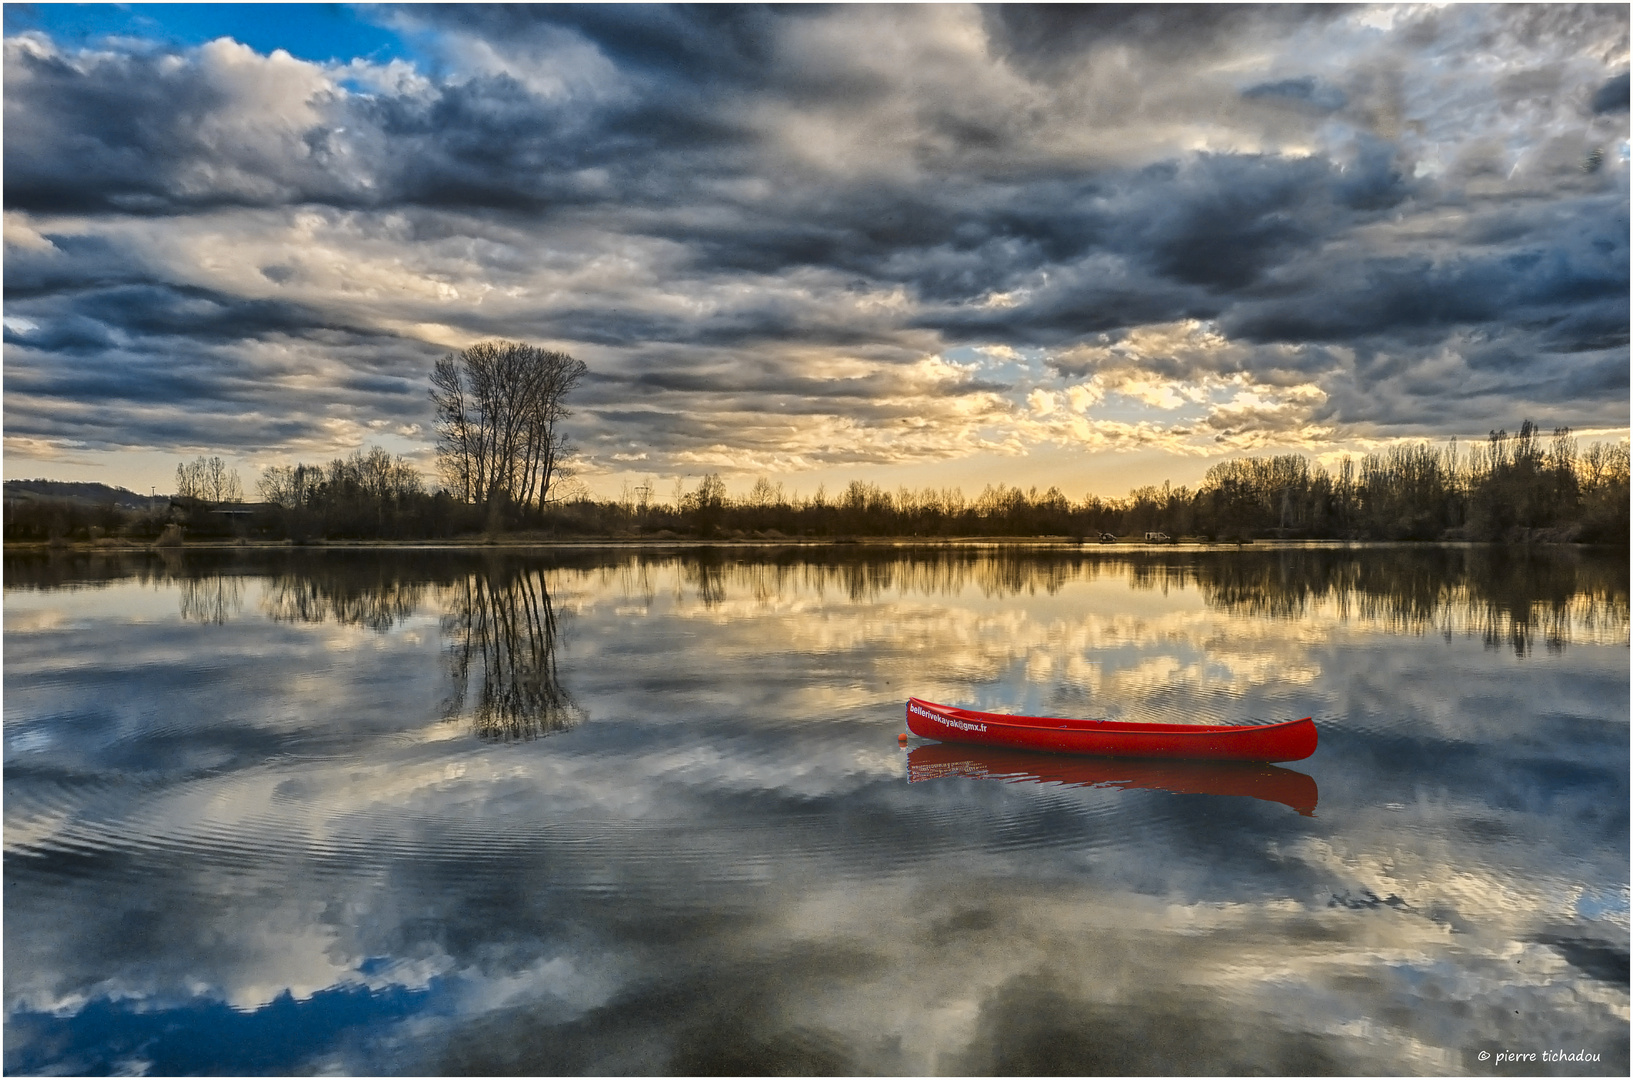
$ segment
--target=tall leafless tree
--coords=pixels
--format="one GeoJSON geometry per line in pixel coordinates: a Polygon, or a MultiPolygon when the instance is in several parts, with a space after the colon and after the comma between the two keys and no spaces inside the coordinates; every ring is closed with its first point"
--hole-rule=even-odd
{"type": "Polygon", "coordinates": [[[194,462],[178,464],[176,474],[177,496],[197,499],[210,503],[240,502],[243,497],[242,485],[236,470],[229,469],[220,457],[205,458],[201,455],[194,462]]]}
{"type": "Polygon", "coordinates": [[[467,501],[480,505],[542,506],[549,500],[554,482],[566,474],[564,464],[572,449],[559,424],[569,413],[563,401],[586,373],[586,365],[567,354],[517,342],[485,341],[439,359],[432,373],[430,395],[436,409],[439,463],[447,488],[467,501]]]}

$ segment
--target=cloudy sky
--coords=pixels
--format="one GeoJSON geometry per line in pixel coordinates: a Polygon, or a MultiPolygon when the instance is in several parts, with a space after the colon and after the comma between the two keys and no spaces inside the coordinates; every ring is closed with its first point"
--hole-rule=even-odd
{"type": "Polygon", "coordinates": [[[166,490],[178,458],[221,453],[252,479],[265,464],[324,459],[375,443],[431,464],[427,372],[440,354],[498,336],[567,349],[591,367],[571,421],[585,482],[604,495],[645,477],[667,495],[676,479],[719,470],[735,492],[765,473],[807,493],[857,477],[892,485],[1058,484],[1074,498],[1166,479],[1193,483],[1221,457],[1287,451],[1328,456],[1406,438],[1478,437],[1526,419],[1624,438],[1629,417],[1628,16],[1627,6],[1135,7],[253,7],[5,6],[5,476],[79,478],[166,490]]]}

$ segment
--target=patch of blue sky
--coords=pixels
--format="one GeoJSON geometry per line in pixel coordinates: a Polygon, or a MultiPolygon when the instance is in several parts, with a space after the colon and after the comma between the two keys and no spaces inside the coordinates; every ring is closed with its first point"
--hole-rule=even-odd
{"type": "Polygon", "coordinates": [[[185,48],[226,36],[265,55],[280,48],[299,59],[320,63],[362,60],[383,64],[397,58],[419,63],[423,58],[413,41],[388,25],[386,11],[366,5],[324,4],[5,4],[4,33],[9,36],[28,31],[42,31],[58,44],[67,48],[100,47],[111,39],[147,41],[162,47],[185,48]]]}
{"type": "Polygon", "coordinates": [[[448,1008],[443,980],[435,979],[423,990],[396,986],[375,990],[359,986],[334,986],[297,1001],[287,990],[265,1006],[241,1011],[219,1000],[203,997],[177,1005],[132,999],[94,998],[76,1011],[63,1015],[17,1011],[8,1015],[4,1067],[7,1074],[24,1073],[115,1074],[137,1072],[159,1075],[294,1074],[311,1070],[313,1061],[336,1045],[350,1031],[376,1029],[383,1023],[443,1011],[448,1008]]]}
{"type": "Polygon", "coordinates": [[[1588,888],[1577,898],[1575,906],[1577,917],[1590,920],[1619,920],[1625,923],[1629,912],[1629,891],[1625,888],[1617,890],[1588,888]]]}
{"type": "Polygon", "coordinates": [[[1182,407],[1171,409],[1160,408],[1136,397],[1115,393],[1110,393],[1087,410],[1087,414],[1094,419],[1129,423],[1152,422],[1164,427],[1182,423],[1193,423],[1202,419],[1207,415],[1207,409],[1202,405],[1188,402],[1182,407]]]}
{"type": "MultiPolygon", "coordinates": [[[[980,378],[1009,384],[1012,388],[1007,397],[1022,406],[1033,388],[1058,389],[1087,381],[1082,378],[1062,377],[1047,365],[1048,350],[1032,347],[986,346],[962,345],[942,351],[944,360],[961,365],[977,364],[980,378]]],[[[1136,396],[1111,391],[1087,410],[1087,415],[1095,419],[1133,424],[1149,422],[1165,427],[1181,424],[1194,424],[1204,419],[1213,407],[1230,399],[1236,392],[1235,387],[1213,386],[1198,400],[1187,399],[1177,407],[1165,408],[1136,396]]]]}
{"type": "Polygon", "coordinates": [[[1058,376],[1046,366],[1047,351],[1036,348],[1019,348],[990,346],[959,346],[942,351],[941,357],[948,362],[962,366],[975,365],[978,379],[1005,384],[1010,388],[1006,396],[1020,405],[1033,387],[1058,383],[1058,376]]]}
{"type": "Polygon", "coordinates": [[[1040,373],[1045,369],[1046,350],[1032,347],[1012,347],[1000,345],[986,345],[978,346],[962,345],[943,351],[942,356],[949,361],[960,364],[979,363],[985,372],[993,374],[1010,373],[1040,373]]]}

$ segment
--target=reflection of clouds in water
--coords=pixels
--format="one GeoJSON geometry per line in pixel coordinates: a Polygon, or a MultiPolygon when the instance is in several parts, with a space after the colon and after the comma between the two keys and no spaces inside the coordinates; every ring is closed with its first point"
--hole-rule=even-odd
{"type": "MultiPolygon", "coordinates": [[[[1359,910],[1300,904],[1183,904],[1091,886],[1028,887],[1018,903],[1009,877],[986,881],[976,872],[965,882],[931,892],[903,885],[844,885],[800,892],[762,910],[766,917],[707,935],[704,944],[643,963],[705,966],[695,985],[708,989],[661,1019],[652,1015],[643,980],[631,978],[607,1012],[645,1017],[642,1034],[683,1054],[691,1032],[741,1009],[762,1071],[770,1071],[797,1031],[838,1055],[831,1072],[1042,1073],[1117,1065],[1117,1072],[1398,1071],[1406,1073],[1460,1071],[1464,1049],[1506,1040],[1553,1038],[1534,1011],[1581,1017],[1588,1045],[1604,1047],[1603,1029],[1625,1015],[1625,996],[1600,983],[1583,989],[1551,949],[1526,947],[1446,961],[1447,927],[1387,908],[1359,910]],[[1415,1009],[1409,1004],[1426,996],[1438,1001],[1435,1009],[1415,1009]]],[[[541,1011],[496,1017],[473,1030],[451,1030],[438,1066],[502,1072],[569,1064],[585,1031],[572,1027],[555,1034],[556,1047],[518,1049],[513,1035],[546,1017],[541,1011]]]]}
{"type": "Polygon", "coordinates": [[[901,569],[875,566],[767,566],[738,562],[681,572],[709,575],[708,597],[688,603],[683,581],[674,582],[672,613],[711,622],[726,647],[733,639],[752,654],[769,615],[783,615],[790,647],[822,653],[939,646],[952,639],[951,651],[937,650],[943,686],[997,678],[1018,662],[1035,676],[1052,677],[1058,702],[1116,696],[1148,684],[1167,690],[1178,684],[1239,696],[1255,686],[1310,684],[1321,671],[1307,647],[1346,631],[1467,636],[1524,653],[1539,640],[1556,650],[1568,643],[1626,643],[1626,580],[1606,579],[1592,564],[1549,569],[1548,561],[1529,560],[1530,577],[1497,601],[1505,572],[1519,572],[1487,552],[1391,552],[1409,571],[1395,576],[1358,566],[1345,551],[1298,550],[1224,558],[1214,555],[1173,561],[1047,560],[1041,582],[1017,583],[1019,559],[1010,554],[984,562],[945,557],[905,560],[901,569]],[[1147,652],[1153,643],[1173,646],[1166,660],[1144,655],[1122,664],[1104,651],[1127,644],[1147,652]],[[859,601],[844,618],[824,618],[824,596],[836,590],[859,601]],[[1140,669],[1155,663],[1186,674],[1153,682],[1140,669]],[[1138,616],[1128,615],[1129,585],[1150,595],[1138,616]],[[958,606],[915,601],[959,592],[958,606]],[[1291,661],[1289,640],[1305,651],[1305,662],[1291,661]],[[992,605],[970,597],[973,584],[992,605]],[[1059,614],[1068,598],[1078,609],[1059,614]],[[1243,620],[1241,614],[1275,616],[1243,620]]]}
{"type": "MultiPolygon", "coordinates": [[[[384,633],[360,622],[278,623],[248,618],[164,630],[123,623],[118,589],[74,641],[86,648],[70,683],[95,682],[99,657],[120,656],[127,701],[95,711],[93,686],[66,707],[64,673],[37,679],[29,664],[65,647],[49,628],[7,642],[7,1008],[77,1010],[86,1000],[120,996],[160,1010],[206,995],[250,1007],[335,986],[415,989],[434,1005],[313,1054],[336,1071],[736,1071],[1021,1072],[1098,1064],[1123,1070],[1461,1071],[1464,1049],[1490,1043],[1626,1040],[1627,990],[1603,976],[1626,951],[1626,651],[1585,644],[1520,658],[1470,637],[1405,636],[1309,603],[1298,620],[1251,617],[1207,604],[1194,579],[1142,592],[1131,614],[1126,576],[1051,570],[1042,588],[1003,592],[1011,570],[833,572],[797,565],[740,573],[727,561],[703,598],[684,562],[614,558],[618,565],[445,573],[410,620],[384,633]],[[1314,821],[1244,800],[958,780],[906,785],[892,740],[909,685],[1013,698],[1043,679],[1040,695],[1082,690],[1108,709],[1144,712],[1225,696],[1233,715],[1318,701],[1324,747],[1310,763],[1323,795],[1314,821]],[[572,640],[554,654],[559,681],[595,719],[561,739],[492,745],[438,719],[446,654],[464,635],[463,589],[481,579],[489,594],[532,581],[574,617],[572,640]],[[75,714],[77,738],[14,758],[10,729],[75,714]],[[212,659],[183,673],[200,687],[160,724],[147,705],[179,687],[167,668],[207,649],[212,659]],[[216,762],[200,770],[170,756],[180,746],[216,762]]],[[[487,615],[544,627],[541,609],[487,615]]]]}
{"type": "Polygon", "coordinates": [[[682,606],[674,615],[708,622],[716,661],[752,667],[764,654],[767,640],[776,640],[783,650],[814,656],[847,656],[858,675],[854,704],[877,698],[883,675],[908,654],[923,658],[914,692],[934,698],[937,693],[967,693],[970,683],[996,683],[998,688],[986,703],[1004,709],[1013,703],[1014,684],[1023,680],[1031,691],[1085,694],[1092,701],[1114,701],[1127,710],[1139,707],[1141,698],[1187,688],[1198,694],[1239,697],[1252,687],[1312,682],[1319,674],[1318,665],[1269,651],[1281,648],[1291,628],[1284,626],[1237,635],[1231,617],[1201,609],[1194,590],[1174,589],[1157,608],[1135,617],[1110,612],[1126,585],[1104,581],[1061,583],[1048,603],[1026,608],[1007,601],[978,598],[953,604],[912,598],[886,599],[865,606],[820,601],[807,594],[784,595],[777,604],[730,596],[709,608],[682,606]]]}

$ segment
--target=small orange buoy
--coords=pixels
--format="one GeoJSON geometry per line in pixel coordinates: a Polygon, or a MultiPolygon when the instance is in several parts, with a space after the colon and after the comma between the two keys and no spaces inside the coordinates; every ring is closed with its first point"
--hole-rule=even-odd
{"type": "Polygon", "coordinates": [[[910,736],[905,732],[898,735],[898,743],[901,745],[906,745],[910,736]]]}

